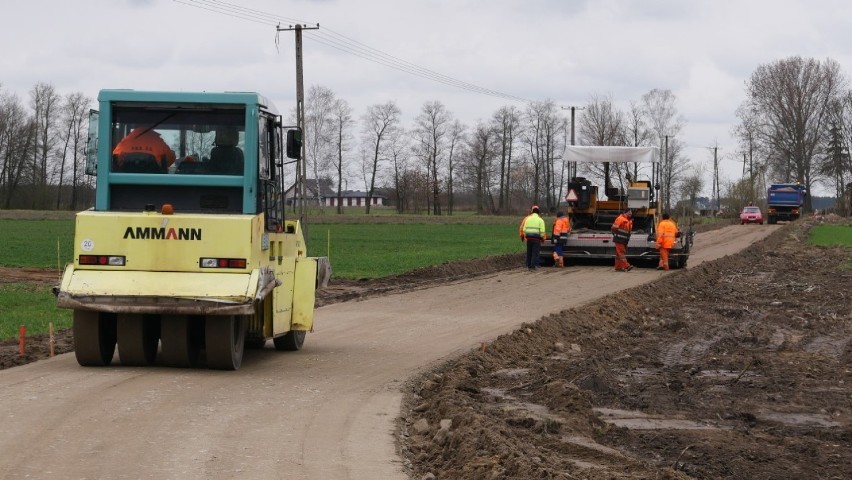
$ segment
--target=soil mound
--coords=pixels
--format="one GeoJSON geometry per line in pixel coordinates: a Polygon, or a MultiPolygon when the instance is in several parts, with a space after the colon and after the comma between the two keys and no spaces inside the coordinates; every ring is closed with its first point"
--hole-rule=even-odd
{"type": "Polygon", "coordinates": [[[466,479],[499,478],[562,478],[611,479],[683,478],[848,478],[852,469],[852,322],[850,249],[813,247],[803,243],[814,220],[789,225],[740,253],[667,275],[658,281],[615,294],[588,305],[551,315],[506,335],[411,382],[399,426],[400,451],[413,478],[466,479]]]}

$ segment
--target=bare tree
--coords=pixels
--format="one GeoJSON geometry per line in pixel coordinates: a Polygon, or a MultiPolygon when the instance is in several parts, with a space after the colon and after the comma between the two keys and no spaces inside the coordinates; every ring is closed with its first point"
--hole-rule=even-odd
{"type": "Polygon", "coordinates": [[[828,123],[827,142],[825,153],[818,159],[818,172],[825,179],[825,183],[833,187],[837,201],[835,206],[837,213],[843,216],[849,215],[848,204],[844,200],[848,194],[847,186],[852,178],[852,156],[850,156],[850,130],[852,130],[852,93],[848,92],[842,97],[833,102],[830,109],[831,117],[828,123]]]}
{"type": "Polygon", "coordinates": [[[682,150],[679,143],[674,141],[685,125],[685,119],[677,113],[676,102],[676,96],[669,90],[654,89],[642,96],[642,107],[654,136],[654,140],[660,149],[661,161],[655,175],[661,184],[662,194],[665,200],[665,208],[670,210],[672,195],[679,174],[685,170],[684,165],[688,163],[688,159],[681,155],[682,150]]]}
{"type": "MultiPolygon", "coordinates": [[[[625,145],[634,146],[647,146],[653,143],[653,133],[649,130],[644,111],[641,104],[633,101],[631,101],[627,112],[625,116],[625,145]]],[[[638,180],[643,164],[634,163],[632,177],[638,180]]]]}
{"type": "Polygon", "coordinates": [[[748,178],[748,184],[752,194],[752,201],[755,201],[763,195],[757,189],[756,177],[765,154],[760,143],[758,142],[759,126],[759,119],[756,113],[751,107],[748,102],[744,102],[736,111],[736,115],[740,119],[740,123],[734,126],[732,130],[732,134],[737,140],[743,156],[743,176],[748,178]]]}
{"type": "MultiPolygon", "coordinates": [[[[809,191],[818,174],[814,167],[816,157],[826,145],[832,103],[844,93],[847,81],[842,74],[838,63],[830,59],[823,61],[795,56],[758,67],[746,83],[747,100],[758,121],[758,139],[769,152],[767,163],[774,178],[784,182],[799,181],[805,184],[809,191]]],[[[811,210],[810,196],[806,196],[805,210],[811,210]]]]}
{"type": "Polygon", "coordinates": [[[379,169],[379,163],[385,153],[386,146],[384,142],[400,127],[400,120],[401,112],[398,106],[392,100],[384,104],[370,106],[363,118],[363,143],[370,146],[370,156],[371,160],[368,166],[369,174],[369,181],[367,185],[367,200],[366,213],[369,214],[373,196],[376,186],[377,173],[379,169]]]}
{"type": "MultiPolygon", "coordinates": [[[[349,130],[352,125],[352,110],[348,103],[342,99],[336,99],[333,103],[330,114],[331,118],[330,121],[334,128],[334,138],[335,154],[332,160],[333,167],[337,176],[337,194],[336,205],[338,215],[343,213],[341,192],[344,178],[344,165],[345,167],[344,153],[349,149],[349,141],[351,137],[349,130]]],[[[369,214],[369,201],[366,209],[369,214]]]]}
{"type": "MultiPolygon", "coordinates": [[[[596,146],[623,146],[627,144],[627,132],[625,116],[614,104],[611,97],[603,97],[596,95],[592,95],[584,110],[579,122],[579,136],[581,144],[596,146]]],[[[614,163],[610,164],[584,164],[582,172],[587,176],[598,179],[608,188],[613,177],[617,179],[620,189],[624,188],[624,179],[627,172],[625,164],[614,163]]]]}
{"type": "Polygon", "coordinates": [[[520,112],[513,106],[504,106],[495,113],[492,120],[499,144],[500,163],[498,177],[499,175],[498,202],[497,208],[499,212],[504,213],[511,210],[510,195],[512,185],[510,183],[512,167],[513,153],[516,132],[520,127],[520,112]]]}
{"type": "Polygon", "coordinates": [[[392,166],[391,173],[391,183],[395,198],[396,209],[399,214],[409,210],[409,206],[412,201],[411,197],[414,186],[414,182],[412,173],[409,169],[409,154],[411,150],[410,137],[401,127],[390,136],[389,141],[388,155],[392,166]]]}
{"type": "Polygon", "coordinates": [[[87,116],[90,103],[90,99],[80,92],[76,92],[64,96],[58,137],[61,144],[59,158],[59,171],[56,204],[56,209],[61,209],[61,199],[64,182],[66,175],[65,171],[66,161],[71,160],[71,199],[69,205],[72,209],[76,208],[78,182],[83,171],[85,156],[87,116]]]}
{"type": "Polygon", "coordinates": [[[526,147],[532,169],[532,190],[531,200],[537,203],[543,199],[546,210],[552,210],[557,204],[554,167],[557,154],[564,146],[559,132],[564,132],[565,122],[557,117],[557,110],[553,100],[529,103],[524,116],[525,127],[523,131],[522,140],[526,147]]]}
{"type": "Polygon", "coordinates": [[[36,147],[33,152],[32,173],[32,184],[35,188],[36,194],[33,198],[33,207],[44,207],[47,194],[47,185],[51,183],[51,171],[48,164],[56,142],[56,133],[55,129],[57,114],[60,106],[61,98],[52,85],[43,83],[37,83],[30,92],[31,108],[34,113],[36,132],[36,147]]]}
{"type": "Polygon", "coordinates": [[[446,137],[452,121],[452,115],[440,101],[432,101],[424,104],[420,113],[415,120],[415,126],[413,132],[415,142],[413,147],[416,156],[422,159],[428,170],[431,194],[432,214],[441,215],[440,188],[440,177],[445,159],[446,137]]]}
{"type": "Polygon", "coordinates": [[[456,120],[451,123],[448,132],[448,137],[447,174],[447,214],[452,216],[454,205],[454,163],[457,146],[463,143],[465,139],[465,133],[466,127],[460,121],[456,120]]]}
{"type": "Polygon", "coordinates": [[[493,163],[500,147],[497,140],[498,134],[494,129],[495,125],[479,122],[474,129],[469,138],[467,149],[468,153],[465,168],[466,176],[470,177],[472,185],[477,213],[493,213],[494,206],[490,192],[491,186],[490,181],[493,163]]]}
{"type": "Polygon", "coordinates": [[[16,195],[19,186],[24,177],[32,177],[30,172],[32,165],[29,161],[36,153],[36,126],[34,118],[27,113],[20,99],[15,94],[7,94],[0,92],[0,190],[3,194],[3,204],[6,209],[11,207],[12,198],[16,195]]]}
{"type": "Polygon", "coordinates": [[[681,184],[681,194],[683,210],[681,214],[682,217],[693,217],[696,207],[696,203],[698,196],[703,188],[703,183],[702,179],[704,174],[702,166],[696,166],[686,173],[681,184]]]}
{"type": "Polygon", "coordinates": [[[691,165],[688,158],[684,156],[685,144],[676,138],[670,138],[666,148],[665,157],[669,159],[660,167],[659,177],[662,188],[663,202],[666,210],[671,210],[672,206],[679,199],[674,196],[680,189],[680,184],[683,180],[683,176],[688,172],[691,165]]]}
{"type": "Polygon", "coordinates": [[[730,182],[725,185],[725,199],[724,201],[726,208],[733,212],[739,212],[747,205],[753,203],[753,199],[752,195],[751,186],[748,178],[743,178],[737,181],[730,182]]]}
{"type": "Polygon", "coordinates": [[[331,159],[335,157],[332,148],[335,129],[332,120],[336,97],[333,91],[325,86],[313,85],[308,91],[305,103],[305,123],[304,127],[305,157],[306,166],[312,171],[314,179],[318,182],[321,176],[325,175],[331,167],[331,159]]]}

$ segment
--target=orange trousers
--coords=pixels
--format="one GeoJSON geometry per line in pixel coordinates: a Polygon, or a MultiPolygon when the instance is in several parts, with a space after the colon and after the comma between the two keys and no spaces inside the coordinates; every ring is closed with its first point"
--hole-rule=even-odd
{"type": "Polygon", "coordinates": [[[664,270],[669,270],[669,255],[670,249],[666,248],[660,248],[659,251],[660,257],[660,261],[658,266],[664,270]]]}
{"type": "Polygon", "coordinates": [[[626,253],[627,255],[627,245],[615,243],[615,270],[619,271],[627,268],[631,266],[627,260],[626,253]]]}

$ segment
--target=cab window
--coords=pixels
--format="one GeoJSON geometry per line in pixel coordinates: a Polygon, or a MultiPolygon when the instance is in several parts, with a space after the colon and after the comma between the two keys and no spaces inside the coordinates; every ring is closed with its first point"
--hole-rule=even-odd
{"type": "Polygon", "coordinates": [[[145,108],[118,105],[113,107],[113,121],[111,127],[111,154],[110,171],[124,173],[222,175],[243,175],[245,162],[244,157],[245,136],[244,127],[245,109],[222,107],[201,109],[190,106],[171,105],[160,108],[145,108]]]}

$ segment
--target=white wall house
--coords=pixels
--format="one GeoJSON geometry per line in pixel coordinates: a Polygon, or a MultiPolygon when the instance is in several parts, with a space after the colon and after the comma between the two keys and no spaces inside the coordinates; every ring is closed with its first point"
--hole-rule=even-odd
{"type": "MultiPolygon", "coordinates": [[[[350,191],[342,191],[340,197],[341,205],[344,207],[366,207],[368,200],[367,192],[357,191],[350,191]]],[[[374,195],[371,200],[371,206],[383,206],[385,201],[385,197],[374,193],[374,195]]],[[[338,199],[336,194],[331,197],[325,198],[325,206],[332,207],[336,207],[338,199]]]]}
{"type": "MultiPolygon", "coordinates": [[[[332,187],[332,180],[323,180],[307,179],[305,187],[305,197],[308,206],[315,205],[313,206],[321,205],[325,207],[337,207],[338,196],[336,192],[332,187]]],[[[343,190],[340,196],[341,205],[345,208],[352,207],[366,207],[368,199],[367,192],[347,190],[343,190]]],[[[286,205],[292,205],[297,199],[297,193],[294,185],[285,191],[284,197],[286,205]]],[[[385,206],[387,197],[374,192],[371,202],[371,206],[385,206]]]]}

